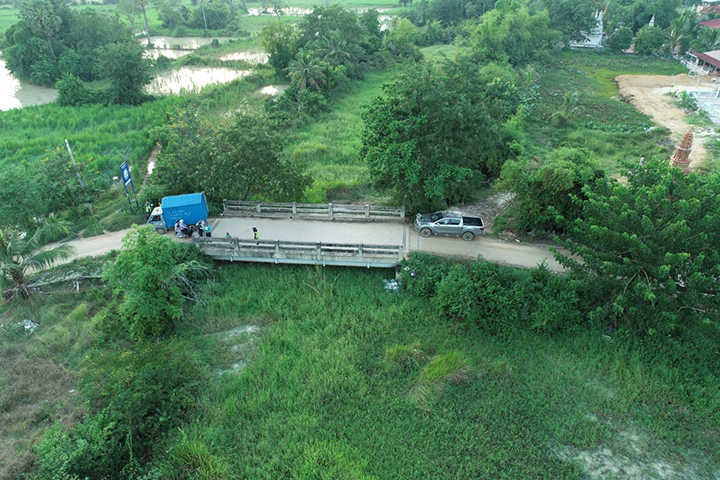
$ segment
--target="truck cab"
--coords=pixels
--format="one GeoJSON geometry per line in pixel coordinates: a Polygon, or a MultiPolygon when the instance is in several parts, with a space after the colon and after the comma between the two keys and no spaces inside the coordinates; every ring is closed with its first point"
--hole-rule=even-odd
{"type": "Polygon", "coordinates": [[[166,223],[163,214],[162,208],[159,206],[153,209],[147,221],[147,225],[151,225],[155,227],[156,232],[160,234],[165,234],[170,227],[166,223]]]}

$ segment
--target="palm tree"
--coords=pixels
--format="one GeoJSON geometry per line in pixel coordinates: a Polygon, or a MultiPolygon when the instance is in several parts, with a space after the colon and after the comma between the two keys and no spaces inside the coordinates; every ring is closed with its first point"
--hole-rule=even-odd
{"type": "Polygon", "coordinates": [[[311,53],[301,49],[297,54],[294,59],[290,61],[286,70],[290,77],[292,84],[296,86],[297,90],[303,90],[311,86],[315,87],[319,92],[321,84],[326,84],[326,79],[321,66],[317,58],[311,53]]]}
{"type": "Polygon", "coordinates": [[[63,260],[71,257],[75,251],[72,246],[65,244],[49,248],[44,248],[48,241],[70,233],[65,223],[53,220],[44,222],[31,232],[19,233],[0,230],[0,286],[5,297],[10,289],[10,297],[20,293],[27,299],[30,295],[25,276],[28,270],[45,268],[59,260],[63,260]]]}
{"type": "Polygon", "coordinates": [[[699,31],[695,40],[692,45],[692,49],[697,52],[702,52],[720,49],[720,30],[703,27],[699,31]]]}
{"type": "Polygon", "coordinates": [[[33,0],[22,6],[22,12],[23,16],[30,28],[35,33],[40,33],[45,36],[52,58],[56,57],[51,40],[52,36],[59,31],[62,26],[62,18],[56,14],[55,10],[51,2],[44,0],[33,0]]]}
{"type": "Polygon", "coordinates": [[[356,62],[356,57],[352,54],[347,42],[335,31],[332,31],[322,38],[323,46],[325,53],[323,60],[335,67],[342,65],[344,65],[349,62],[354,65],[356,62]]]}
{"type": "Polygon", "coordinates": [[[683,50],[687,48],[690,42],[697,32],[698,28],[698,20],[697,15],[693,10],[689,9],[684,11],[676,18],[672,20],[667,34],[668,44],[672,51],[681,54],[685,53],[683,50]]]}

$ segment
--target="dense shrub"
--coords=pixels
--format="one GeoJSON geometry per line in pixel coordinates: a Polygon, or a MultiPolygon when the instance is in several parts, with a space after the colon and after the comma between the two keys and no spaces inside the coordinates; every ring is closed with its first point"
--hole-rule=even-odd
{"type": "Polygon", "coordinates": [[[633,33],[631,29],[627,27],[622,27],[613,33],[609,38],[607,44],[608,49],[614,53],[618,53],[629,48],[632,43],[633,37],[633,33]]]}
{"type": "Polygon", "coordinates": [[[566,329],[576,325],[585,317],[575,284],[570,278],[554,274],[545,265],[533,270],[522,270],[480,261],[469,265],[459,264],[452,265],[439,258],[424,254],[413,254],[403,267],[403,282],[409,291],[420,296],[431,297],[434,308],[445,317],[463,323],[468,323],[492,334],[507,333],[526,328],[547,332],[566,329]]]}
{"type": "Polygon", "coordinates": [[[40,478],[107,478],[132,477],[155,456],[162,439],[171,429],[188,419],[206,374],[189,346],[179,341],[158,343],[141,343],[131,350],[109,351],[99,354],[91,354],[82,376],[80,388],[87,403],[88,413],[84,421],[69,429],[56,425],[49,430],[37,448],[41,473],[40,478]]]}

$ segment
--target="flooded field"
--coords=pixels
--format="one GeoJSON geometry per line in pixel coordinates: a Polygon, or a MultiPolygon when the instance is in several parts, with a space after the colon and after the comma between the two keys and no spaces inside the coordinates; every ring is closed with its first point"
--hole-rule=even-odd
{"type": "Polygon", "coordinates": [[[4,111],[16,108],[43,104],[53,102],[57,96],[57,91],[54,89],[29,84],[17,80],[6,67],[6,62],[0,58],[0,111],[4,111]]]}
{"type": "Polygon", "coordinates": [[[197,92],[207,85],[230,82],[236,79],[241,78],[252,73],[249,69],[241,71],[227,68],[213,67],[183,67],[178,69],[172,70],[158,74],[147,87],[146,91],[151,94],[161,95],[176,94],[183,92],[197,92]]]}
{"type": "Polygon", "coordinates": [[[277,96],[283,93],[290,85],[269,85],[264,87],[260,90],[260,94],[272,96],[277,96]]]}
{"type": "Polygon", "coordinates": [[[236,38],[228,37],[179,37],[157,36],[151,36],[150,38],[154,48],[155,49],[194,50],[206,45],[211,44],[214,39],[217,39],[219,43],[226,43],[236,38]]]}
{"type": "Polygon", "coordinates": [[[250,63],[259,63],[264,64],[268,62],[268,55],[262,51],[256,50],[251,50],[247,51],[234,52],[229,54],[224,55],[219,59],[222,61],[244,61],[250,63]]]}

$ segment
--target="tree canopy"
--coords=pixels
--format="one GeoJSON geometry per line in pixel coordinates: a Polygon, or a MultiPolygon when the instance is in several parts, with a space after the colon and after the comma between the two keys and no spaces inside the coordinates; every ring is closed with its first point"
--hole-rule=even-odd
{"type": "Polygon", "coordinates": [[[123,322],[134,338],[156,337],[171,331],[183,315],[183,305],[186,299],[195,299],[196,282],[206,277],[209,271],[201,259],[199,250],[193,245],[177,243],[167,236],[158,235],[153,228],[144,226],[136,226],[123,238],[123,249],[114,262],[108,264],[103,273],[103,277],[115,291],[124,297],[119,312],[123,322]]]}
{"type": "Polygon", "coordinates": [[[123,25],[117,17],[103,14],[93,10],[71,11],[64,0],[32,0],[20,4],[21,16],[22,20],[7,30],[4,54],[8,68],[18,78],[42,85],[51,86],[63,75],[71,74],[85,81],[94,80],[98,77],[92,67],[99,54],[98,49],[106,45],[130,40],[130,30],[123,25]]]}
{"type": "Polygon", "coordinates": [[[520,0],[501,0],[496,3],[495,9],[482,16],[478,25],[472,29],[470,42],[475,57],[478,61],[485,62],[490,61],[507,62],[514,66],[525,64],[532,60],[536,59],[552,48],[561,39],[561,33],[551,28],[549,15],[545,9],[532,14],[526,2],[520,0]]]}
{"type": "Polygon", "coordinates": [[[503,187],[513,192],[515,196],[515,202],[509,213],[512,217],[513,227],[517,229],[564,232],[569,224],[582,214],[582,207],[578,199],[586,198],[582,188],[605,176],[590,152],[572,148],[561,148],[550,153],[546,159],[535,158],[506,162],[503,168],[501,178],[503,187]]]}
{"type": "Polygon", "coordinates": [[[156,129],[153,136],[165,146],[163,153],[158,158],[157,168],[152,180],[153,184],[163,187],[168,194],[202,190],[212,199],[219,201],[226,198],[232,199],[300,200],[312,180],[304,171],[304,166],[290,161],[282,156],[282,142],[278,133],[273,130],[271,121],[261,112],[249,111],[236,114],[232,123],[218,126],[191,115],[184,115],[177,119],[169,126],[156,129]]]}
{"type": "Polygon", "coordinates": [[[572,239],[565,242],[566,248],[582,260],[557,254],[558,260],[582,278],[592,283],[602,304],[592,316],[596,319],[614,327],[628,326],[647,335],[674,336],[691,326],[706,325],[716,331],[720,325],[720,197],[720,178],[717,174],[697,175],[693,173],[686,175],[680,169],[668,167],[667,163],[654,160],[633,168],[628,173],[628,185],[606,177],[582,189],[587,198],[582,202],[583,216],[575,220],[571,230],[572,239]]]}
{"type": "Polygon", "coordinates": [[[468,61],[456,62],[447,61],[440,67],[429,65],[409,65],[399,79],[384,88],[384,95],[374,100],[363,115],[365,125],[360,158],[368,162],[371,176],[378,188],[388,191],[408,208],[423,208],[438,207],[468,198],[486,178],[496,176],[509,153],[503,137],[503,125],[517,110],[517,97],[514,86],[497,78],[484,78],[477,66],[468,61]]]}

